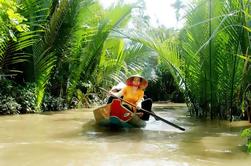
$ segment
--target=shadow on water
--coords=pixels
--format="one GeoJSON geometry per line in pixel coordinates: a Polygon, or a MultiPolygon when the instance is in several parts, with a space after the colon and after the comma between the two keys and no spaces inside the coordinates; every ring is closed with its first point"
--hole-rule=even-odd
{"type": "Polygon", "coordinates": [[[122,128],[114,126],[101,126],[96,124],[94,120],[91,120],[83,125],[81,130],[82,136],[95,141],[102,140],[108,141],[109,142],[113,142],[122,141],[123,139],[128,140],[128,139],[133,140],[137,140],[139,141],[145,139],[144,136],[144,131],[140,128],[122,128]]]}

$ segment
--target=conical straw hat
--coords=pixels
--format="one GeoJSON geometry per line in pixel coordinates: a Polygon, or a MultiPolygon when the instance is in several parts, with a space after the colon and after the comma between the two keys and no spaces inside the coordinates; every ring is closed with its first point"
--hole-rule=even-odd
{"type": "Polygon", "coordinates": [[[137,74],[138,75],[133,75],[128,78],[127,77],[126,83],[127,85],[131,85],[134,78],[137,77],[141,79],[141,83],[139,87],[139,88],[144,89],[148,86],[148,81],[143,77],[137,74]]]}

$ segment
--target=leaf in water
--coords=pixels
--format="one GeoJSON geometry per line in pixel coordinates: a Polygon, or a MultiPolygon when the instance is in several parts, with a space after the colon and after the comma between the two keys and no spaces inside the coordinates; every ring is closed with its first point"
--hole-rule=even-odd
{"type": "Polygon", "coordinates": [[[242,131],[241,136],[242,137],[251,137],[251,130],[250,129],[246,129],[242,131]]]}

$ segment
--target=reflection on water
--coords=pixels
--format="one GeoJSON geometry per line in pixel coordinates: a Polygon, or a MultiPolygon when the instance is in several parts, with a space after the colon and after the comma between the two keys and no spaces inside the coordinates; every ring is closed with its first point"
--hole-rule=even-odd
{"type": "Polygon", "coordinates": [[[155,108],[156,113],[160,116],[176,124],[186,128],[185,132],[181,131],[153,118],[148,121],[146,128],[120,129],[113,129],[96,126],[93,116],[91,111],[73,111],[54,113],[26,115],[6,116],[0,117],[0,165],[22,165],[26,166],[41,165],[66,166],[84,165],[91,166],[100,165],[104,166],[117,165],[147,165],[198,166],[207,166],[211,165],[222,166],[226,165],[234,166],[236,165],[249,166],[251,162],[251,156],[245,153],[242,146],[246,140],[240,138],[240,131],[249,124],[245,122],[230,122],[209,121],[205,122],[187,117],[186,116],[186,107],[181,107],[177,109],[155,108]]]}

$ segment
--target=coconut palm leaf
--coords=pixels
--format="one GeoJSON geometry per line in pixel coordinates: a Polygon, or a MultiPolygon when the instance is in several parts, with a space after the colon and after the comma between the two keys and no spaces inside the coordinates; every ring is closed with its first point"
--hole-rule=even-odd
{"type": "MultiPolygon", "coordinates": [[[[81,41],[80,45],[80,49],[76,47],[77,48],[72,57],[75,63],[70,65],[70,70],[71,72],[69,76],[68,82],[67,93],[67,98],[70,102],[73,94],[80,79],[84,80],[88,80],[93,72],[95,68],[98,64],[101,56],[104,43],[108,37],[110,33],[113,28],[119,26],[124,23],[131,11],[131,6],[118,6],[114,8],[107,11],[101,20],[99,20],[99,27],[93,26],[93,28],[87,28],[88,34],[93,33],[90,35],[84,36],[84,40],[81,41]]],[[[95,3],[93,7],[97,7],[95,3]]],[[[94,13],[89,13],[92,14],[94,13]]]]}
{"type": "MultiPolygon", "coordinates": [[[[180,69],[181,63],[179,54],[176,49],[177,49],[175,45],[172,43],[176,41],[171,41],[174,40],[166,37],[169,35],[165,34],[167,32],[161,32],[155,33],[154,31],[150,32],[152,31],[143,34],[141,33],[140,35],[133,33],[129,33],[129,35],[125,36],[136,42],[142,43],[144,45],[158,53],[158,55],[160,55],[162,59],[169,67],[172,72],[172,75],[176,77],[177,79],[182,79],[182,72],[180,69]],[[178,73],[178,78],[177,76],[178,73]]],[[[178,80],[176,81],[179,82],[178,80]]]]}
{"type": "Polygon", "coordinates": [[[24,32],[17,35],[17,41],[12,41],[11,39],[7,40],[4,41],[0,43],[0,73],[11,74],[17,74],[16,72],[20,73],[24,71],[17,69],[18,70],[14,69],[18,66],[15,65],[17,64],[28,61],[30,56],[28,53],[26,53],[20,52],[24,49],[33,45],[36,38],[37,37],[35,32],[24,32]]]}
{"type": "MultiPolygon", "coordinates": [[[[152,53],[150,49],[146,47],[139,43],[127,43],[122,39],[112,37],[105,41],[99,65],[97,72],[97,76],[98,80],[96,78],[95,83],[99,86],[110,88],[111,85],[114,85],[114,81],[117,83],[125,81],[127,77],[133,74],[137,74],[142,73],[146,66],[150,66],[149,59],[150,56],[151,58],[152,53]]],[[[118,35],[116,34],[112,34],[111,36],[118,35]]],[[[116,30],[117,33],[120,30],[116,30]]]]}
{"type": "Polygon", "coordinates": [[[59,31],[68,9],[69,4],[69,0],[62,0],[55,10],[49,20],[48,24],[45,25],[44,33],[39,34],[41,35],[40,39],[33,45],[33,52],[32,57],[33,67],[32,65],[33,71],[33,76],[35,80],[36,84],[36,88],[37,100],[36,104],[37,110],[40,110],[40,106],[44,95],[44,91],[49,80],[51,75],[52,69],[55,65],[56,55],[54,52],[54,47],[53,47],[56,40],[59,35],[59,31]]]}
{"type": "Polygon", "coordinates": [[[206,116],[210,114],[212,119],[216,114],[220,114],[218,111],[222,103],[228,103],[232,102],[232,96],[238,92],[228,89],[235,89],[240,83],[240,70],[243,63],[236,58],[241,46],[240,29],[241,16],[237,14],[244,9],[241,9],[238,1],[225,2],[212,0],[210,4],[205,1],[199,1],[188,10],[186,26],[181,30],[180,35],[181,42],[178,42],[177,37],[175,41],[169,37],[161,34],[151,33],[140,35],[131,35],[129,39],[142,43],[158,53],[161,57],[161,60],[167,64],[178,85],[181,79],[183,83],[181,87],[185,87],[185,91],[188,96],[190,102],[195,103],[196,115],[206,116]],[[208,9],[211,6],[211,12],[209,16],[208,9]],[[207,112],[210,108],[211,112],[207,112]]]}
{"type": "MultiPolygon", "coordinates": [[[[241,63],[236,58],[237,52],[239,51],[240,31],[240,18],[236,14],[240,13],[238,6],[229,6],[229,4],[234,4],[233,1],[227,3],[223,2],[216,1],[212,1],[213,6],[217,6],[216,11],[215,8],[211,16],[213,18],[219,18],[215,20],[210,19],[210,27],[212,31],[208,38],[206,37],[202,44],[199,44],[196,50],[196,54],[192,54],[187,51],[187,53],[191,55],[189,58],[195,56],[201,54],[203,50],[209,50],[209,53],[205,52],[202,54],[204,60],[198,63],[204,66],[201,71],[205,73],[202,75],[196,75],[201,78],[205,77],[204,86],[198,87],[198,89],[207,88],[203,92],[198,94],[203,94],[203,100],[197,100],[203,108],[203,101],[207,102],[210,101],[211,108],[216,109],[209,114],[217,114],[220,106],[224,103],[228,107],[230,107],[228,103],[232,103],[232,97],[236,92],[232,91],[240,83],[240,67],[241,63]]],[[[191,41],[187,43],[191,46],[193,42],[194,43],[201,40],[198,38],[191,41]]],[[[196,34],[189,34],[190,37],[194,38],[196,34]]],[[[192,91],[197,97],[196,91],[192,91]]],[[[198,35],[200,30],[196,29],[198,35]]],[[[237,0],[234,2],[238,4],[237,0]]],[[[189,28],[188,31],[192,31],[189,28]]]]}

